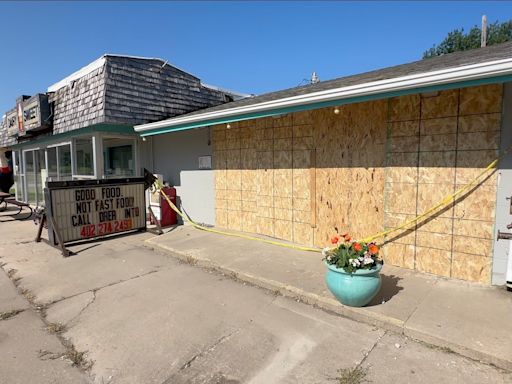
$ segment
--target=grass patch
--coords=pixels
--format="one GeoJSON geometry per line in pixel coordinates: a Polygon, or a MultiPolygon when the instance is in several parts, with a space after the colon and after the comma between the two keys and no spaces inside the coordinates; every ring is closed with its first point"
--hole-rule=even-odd
{"type": "Polygon", "coordinates": [[[22,312],[24,311],[22,310],[16,309],[18,310],[12,310],[4,312],[0,312],[0,320],[5,320],[13,317],[22,312]]]}
{"type": "Polygon", "coordinates": [[[359,366],[355,368],[350,368],[340,369],[337,371],[339,376],[333,379],[336,383],[341,384],[356,384],[369,383],[370,381],[366,378],[368,371],[368,369],[363,368],[359,366]]]}
{"type": "Polygon", "coordinates": [[[34,304],[34,301],[36,297],[31,291],[27,289],[23,289],[22,288],[21,293],[27,300],[28,301],[32,304],[34,304]]]}

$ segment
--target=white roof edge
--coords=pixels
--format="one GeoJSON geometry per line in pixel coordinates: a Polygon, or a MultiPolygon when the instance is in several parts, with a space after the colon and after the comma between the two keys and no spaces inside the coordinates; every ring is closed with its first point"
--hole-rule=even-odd
{"type": "Polygon", "coordinates": [[[197,78],[198,77],[182,69],[166,60],[160,58],[152,57],[147,57],[127,55],[117,54],[104,54],[104,55],[85,66],[74,72],[70,75],[59,81],[53,84],[48,87],[47,92],[54,92],[63,87],[67,86],[73,81],[77,80],[86,75],[103,66],[108,56],[113,57],[129,58],[134,59],[153,60],[157,60],[162,62],[163,64],[171,66],[181,71],[197,78]]]}
{"type": "Polygon", "coordinates": [[[82,77],[88,74],[101,67],[105,64],[106,59],[105,58],[106,55],[104,55],[90,63],[84,67],[75,72],[54,84],[48,87],[47,92],[54,92],[63,87],[67,86],[73,81],[77,80],[82,77]]]}
{"type": "Polygon", "coordinates": [[[156,122],[138,125],[134,127],[137,132],[141,132],[185,124],[190,124],[213,119],[229,117],[247,113],[261,112],[279,108],[310,104],[317,102],[337,100],[375,94],[416,88],[484,78],[512,74],[512,58],[455,67],[381,80],[321,91],[264,102],[250,105],[186,116],[173,118],[156,122]]]}
{"type": "Polygon", "coordinates": [[[256,95],[252,94],[248,94],[239,92],[224,88],[208,84],[202,83],[200,84],[205,87],[214,90],[222,92],[233,95],[239,99],[250,97],[254,97],[256,95]]]}

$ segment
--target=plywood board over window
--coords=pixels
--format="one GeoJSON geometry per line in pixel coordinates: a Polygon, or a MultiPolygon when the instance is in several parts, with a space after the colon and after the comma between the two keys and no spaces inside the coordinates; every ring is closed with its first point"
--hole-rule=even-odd
{"type": "MultiPolygon", "coordinates": [[[[339,114],[327,108],[241,122],[215,126],[213,132],[217,225],[229,229],[262,234],[306,245],[326,246],[334,234],[347,230],[357,239],[397,225],[421,213],[458,188],[466,184],[497,156],[501,121],[501,85],[489,85],[338,106],[339,114]]],[[[388,263],[439,275],[489,283],[496,184],[496,176],[492,175],[470,195],[418,226],[388,237],[382,255],[388,263]]]]}

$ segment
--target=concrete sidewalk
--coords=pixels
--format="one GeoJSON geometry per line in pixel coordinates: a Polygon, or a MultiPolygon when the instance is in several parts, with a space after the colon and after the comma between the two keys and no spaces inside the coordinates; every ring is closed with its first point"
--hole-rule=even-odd
{"type": "Polygon", "coordinates": [[[385,265],[382,272],[382,288],[379,294],[366,308],[353,308],[344,306],[337,302],[327,289],[324,282],[325,269],[320,254],[298,251],[244,239],[213,234],[186,226],[180,226],[163,235],[146,240],[146,246],[176,256],[194,265],[219,270],[236,278],[359,321],[378,326],[471,358],[512,371],[512,293],[498,287],[485,287],[477,284],[445,279],[385,265]]]}

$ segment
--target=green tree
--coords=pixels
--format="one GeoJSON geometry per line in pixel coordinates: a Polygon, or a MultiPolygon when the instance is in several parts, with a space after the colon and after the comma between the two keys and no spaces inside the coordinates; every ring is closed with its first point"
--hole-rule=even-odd
{"type": "MultiPolygon", "coordinates": [[[[465,33],[463,28],[454,30],[448,33],[447,37],[440,44],[434,46],[423,53],[423,59],[438,56],[449,53],[458,51],[462,51],[475,48],[479,48],[481,45],[481,29],[476,25],[470,29],[468,33],[465,33]]],[[[512,20],[501,23],[497,21],[487,26],[487,46],[505,42],[512,41],[512,20]]]]}

